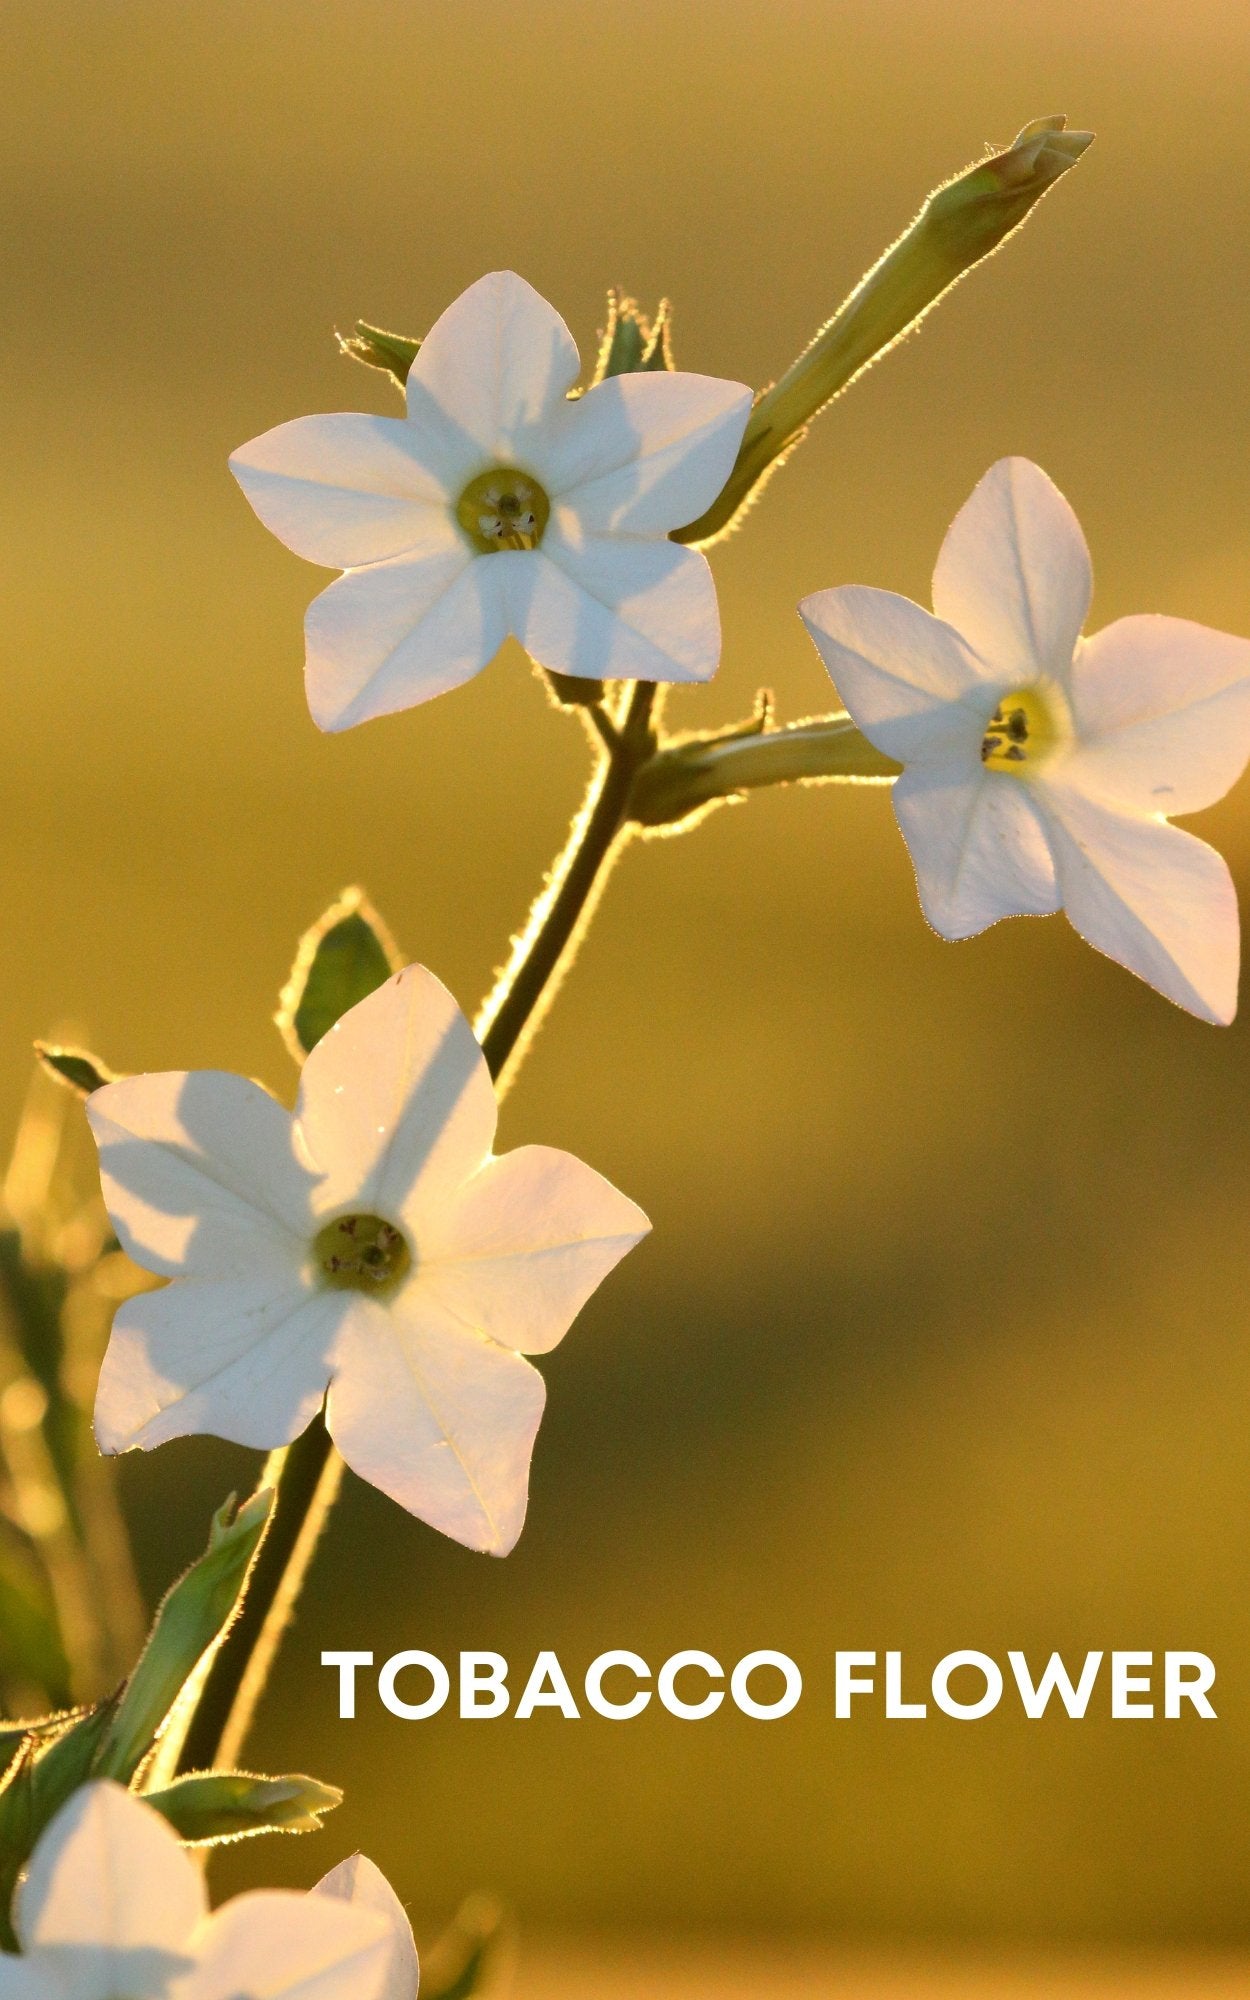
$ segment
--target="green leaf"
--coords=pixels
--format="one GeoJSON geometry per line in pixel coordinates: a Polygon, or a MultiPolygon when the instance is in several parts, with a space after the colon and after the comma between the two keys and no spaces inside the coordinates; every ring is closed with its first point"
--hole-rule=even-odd
{"type": "Polygon", "coordinates": [[[280,997],[277,1024],[294,1059],[301,1062],[342,1015],[385,982],[404,962],[389,931],[360,888],[349,888],[302,937],[292,970],[280,997]]]}
{"type": "Polygon", "coordinates": [[[43,1736],[55,1735],[73,1723],[87,1711],[79,1709],[64,1711],[42,1718],[0,1723],[0,1778],[7,1774],[23,1744],[30,1740],[35,1743],[43,1736]]]}
{"type": "Polygon", "coordinates": [[[389,332],[357,319],[354,336],[337,336],[341,353],[365,365],[389,373],[402,388],[406,386],[407,376],[422,343],[417,339],[389,332]]]}
{"type": "Polygon", "coordinates": [[[11,1921],[11,1905],[14,1888],[34,1843],[33,1747],[29,1742],[0,1789],[0,1948],[15,1952],[18,1947],[11,1921]]]}
{"type": "MultiPolygon", "coordinates": [[[[11,1523],[0,1517],[0,1680],[10,1687],[39,1688],[50,1702],[62,1708],[70,1701],[69,1674],[53,1599],[44,1574],[27,1541],[11,1523]]],[[[0,1729],[0,1766],[6,1761],[3,1746],[10,1734],[9,1724],[0,1729]]]]}
{"type": "Polygon", "coordinates": [[[302,1775],[272,1778],[237,1772],[210,1772],[186,1775],[162,1790],[146,1794],[144,1801],[162,1814],[185,1843],[196,1845],[215,1844],[269,1832],[297,1833],[320,1830],[323,1814],[342,1803],[342,1791],[302,1775]]]}
{"type": "Polygon", "coordinates": [[[94,1055],[84,1050],[35,1041],[34,1046],[36,1057],[48,1072],[84,1098],[117,1079],[117,1074],[94,1055]]]}
{"type": "Polygon", "coordinates": [[[633,299],[610,289],[608,295],[608,318],[601,340],[594,380],[598,382],[620,374],[673,368],[670,342],[671,311],[667,300],[661,301],[654,322],[649,322],[633,299]]]}
{"type": "Polygon", "coordinates": [[[467,1899],[449,1928],[421,1964],[421,2000],[469,2000],[495,1984],[495,1974],[501,1972],[510,1933],[502,1909],[493,1899],[478,1895],[467,1899]]]}
{"type": "Polygon", "coordinates": [[[82,1713],[45,1748],[37,1745],[32,1779],[34,1802],[34,1838],[38,1835],[75,1790],[97,1773],[97,1758],[114,1716],[118,1699],[115,1695],[107,1701],[82,1713]]]}
{"type": "Polygon", "coordinates": [[[221,1642],[242,1601],[250,1568],[269,1523],[274,1503],[274,1490],[265,1487],[235,1512],[233,1498],[214,1517],[207,1550],[170,1589],[159,1606],[148,1642],[124,1689],[96,1765],[96,1773],[128,1784],[156,1743],[184,1687],[206,1655],[221,1642]]]}

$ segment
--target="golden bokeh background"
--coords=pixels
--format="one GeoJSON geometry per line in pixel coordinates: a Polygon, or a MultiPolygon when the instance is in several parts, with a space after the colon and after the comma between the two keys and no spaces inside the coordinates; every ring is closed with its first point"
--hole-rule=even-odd
{"type": "MultiPolygon", "coordinates": [[[[307,1768],[348,1787],[348,1803],[317,1840],[235,1850],[220,1880],[307,1879],[363,1844],[428,1924],[471,1888],[489,1885],[539,1929],[1234,1948],[1250,1940],[1250,1026],[1203,1027],[1082,946],[1062,920],[1010,924],[957,948],[926,931],[883,791],[769,794],[626,856],[575,971],[504,1112],[503,1138],[571,1147],[643,1202],[656,1226],[551,1358],[528,1530],[506,1564],[474,1557],[350,1484],[250,1748],[260,1769],[307,1768]],[[786,1649],[807,1672],[806,1700],[788,1721],[400,1723],[371,1703],[340,1724],[320,1647],[495,1647],[523,1674],[540,1646],[577,1671],[602,1649],[786,1649]],[[952,1648],[1113,1648],[1200,1648],[1217,1659],[1219,1723],[1025,1722],[1012,1705],[978,1725],[832,1721],[834,1650],[900,1647],[917,1675],[952,1648]]],[[[225,470],[230,448],[290,415],[343,408],[398,409],[386,382],[337,358],[331,331],[359,316],[418,333],[482,270],[512,264],[558,304],[589,353],[609,283],[675,302],[678,363],[759,383],[776,374],[939,180],[1034,116],[1062,109],[1100,139],[1015,240],[834,409],[717,561],[726,643],[718,681],[673,705],[683,726],[737,717],[766,682],[791,718],[830,702],[793,605],[812,588],[860,580],[924,597],[940,534],[978,475],[1006,451],[1039,459],[1075,503],[1095,552],[1097,623],[1147,608],[1250,632],[1250,274],[1245,227],[1250,18],[1238,0],[1055,0],[1043,11],[974,0],[529,1],[323,0],[6,0],[3,29],[3,867],[7,973],[0,1024],[0,1113],[12,1129],[36,1035],[71,1017],[118,1068],[233,1067],[290,1093],[294,1077],[269,1018],[298,933],[346,882],[363,881],[403,942],[472,1007],[486,986],[580,795],[586,750],[511,650],[465,691],[336,739],[318,735],[302,700],[300,616],[322,580],[261,530],[225,470]]],[[[250,1475],[248,1455],[194,1441],[123,1467],[147,1584],[156,1591],[201,1540],[208,1506],[250,1475]]],[[[1250,787],[1198,822],[1250,891],[1250,787]]]]}

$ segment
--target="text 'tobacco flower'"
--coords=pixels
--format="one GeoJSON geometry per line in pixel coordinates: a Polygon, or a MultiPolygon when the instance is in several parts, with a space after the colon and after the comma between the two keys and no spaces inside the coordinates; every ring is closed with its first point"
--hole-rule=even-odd
{"type": "Polygon", "coordinates": [[[1133,615],[1082,639],[1092,582],[1088,548],[1069,504],[1036,464],[1011,457],[992,466],[957,516],[943,543],[933,578],[934,616],[901,596],[857,586],[827,590],[805,599],[800,611],[852,718],[876,747],[906,767],[894,787],[895,811],[913,860],[924,914],[943,937],[967,938],[1004,916],[1064,911],[1084,939],[1202,1019],[1226,1024],[1236,1011],[1239,956],[1237,899],[1227,867],[1215,850],[1167,820],[1211,805],[1229,790],[1250,758],[1250,642],[1174,617],[1133,615]]]}
{"type": "Polygon", "coordinates": [[[497,1105],[492,1082],[472,1030],[450,995],[426,969],[408,967],[343,1016],[306,1058],[293,1117],[258,1084],[220,1071],[135,1075],[94,1092],[87,1108],[100,1153],[104,1198],[125,1249],[141,1265],[173,1280],[118,1307],[98,1386],[95,1431],[105,1452],[147,1447],[196,1431],[270,1449],[297,1437],[325,1401],[327,1426],[349,1466],[415,1514],[467,1546],[505,1554],[524,1524],[531,1452],[544,1405],[544,1381],[522,1355],[554,1348],[594,1288],[650,1226],[640,1209],[569,1153],[533,1146],[493,1155],[497,1105]]]}
{"type": "Polygon", "coordinates": [[[579,352],[562,318],[527,283],[509,271],[479,279],[444,312],[421,345],[407,379],[407,419],[358,414],[313,416],[282,424],[236,451],[230,466],[261,520],[297,555],[347,572],[313,601],[306,618],[306,687],[313,718],[330,732],[421,703],[470,679],[513,633],[539,665],[571,676],[693,682],[709,679],[719,662],[720,630],[713,580],[703,555],[667,540],[670,531],[698,518],[717,495],[731,470],[749,413],[752,393],[741,384],[679,371],[616,375],[569,399],[580,370],[579,352]]]}

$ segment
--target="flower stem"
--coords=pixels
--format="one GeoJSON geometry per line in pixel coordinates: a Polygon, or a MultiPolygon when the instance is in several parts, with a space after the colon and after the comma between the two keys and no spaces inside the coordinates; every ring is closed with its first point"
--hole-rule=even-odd
{"type": "MultiPolygon", "coordinates": [[[[565,844],[476,1022],[476,1031],[499,1097],[507,1090],[575,952],[628,831],[631,792],[636,775],[656,749],[653,721],[658,691],[653,683],[634,683],[565,844]]],[[[277,1498],[271,1525],[259,1552],[241,1613],[226,1642],[212,1659],[193,1709],[170,1726],[183,1729],[181,1746],[163,1745],[162,1771],[185,1771],[232,1765],[238,1757],[338,1489],[342,1465],[320,1417],[293,1444],[268,1456],[261,1483],[277,1486],[277,1498]]]]}

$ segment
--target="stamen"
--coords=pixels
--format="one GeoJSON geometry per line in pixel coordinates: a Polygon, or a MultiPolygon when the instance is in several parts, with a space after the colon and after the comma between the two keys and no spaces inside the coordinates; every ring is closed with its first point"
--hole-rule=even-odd
{"type": "Polygon", "coordinates": [[[548,496],[533,477],[513,468],[497,467],[479,475],[466,486],[456,506],[456,518],[480,554],[506,550],[532,550],[539,545],[551,514],[548,496]]]}
{"type": "Polygon", "coordinates": [[[1036,686],[1018,690],[1002,698],[987,721],[980,745],[980,759],[988,769],[1021,774],[1022,768],[1049,754],[1059,740],[1061,732],[1053,696],[1036,686]]]}
{"type": "Polygon", "coordinates": [[[369,1213],[340,1217],[322,1227],[313,1243],[313,1255],[321,1281],[337,1289],[354,1289],[378,1292],[397,1285],[411,1268],[412,1254],[404,1234],[390,1222],[369,1213]]]}

